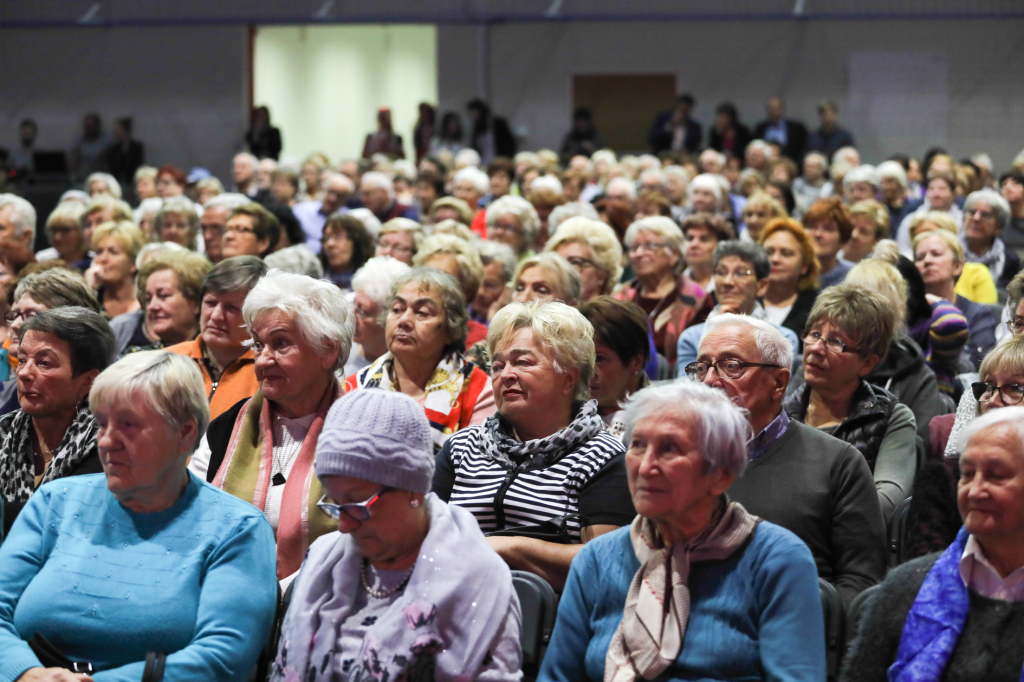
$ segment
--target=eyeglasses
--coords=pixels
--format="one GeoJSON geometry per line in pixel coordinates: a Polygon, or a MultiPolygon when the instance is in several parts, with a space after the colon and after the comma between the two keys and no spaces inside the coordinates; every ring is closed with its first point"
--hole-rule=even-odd
{"type": "Polygon", "coordinates": [[[226,235],[233,232],[241,234],[256,234],[256,229],[249,227],[231,226],[227,226],[222,229],[222,234],[226,235]]]}
{"type": "Polygon", "coordinates": [[[377,254],[395,253],[398,254],[409,254],[413,253],[413,248],[403,245],[382,243],[377,246],[376,250],[377,254]]]}
{"type": "Polygon", "coordinates": [[[972,383],[972,390],[975,397],[978,401],[987,403],[993,399],[997,391],[1005,405],[1015,405],[1020,403],[1024,398],[1024,386],[1017,384],[1007,384],[999,386],[983,382],[972,383]]]}
{"type": "Polygon", "coordinates": [[[976,217],[982,219],[990,219],[995,217],[995,213],[981,209],[972,209],[970,210],[965,210],[963,215],[976,217]]]}
{"type": "Polygon", "coordinates": [[[743,280],[754,276],[755,274],[752,270],[748,269],[744,270],[737,270],[731,271],[724,268],[719,268],[714,271],[714,277],[723,280],[727,280],[731,275],[734,280],[743,280]]]}
{"type": "Polygon", "coordinates": [[[822,337],[821,333],[817,331],[808,330],[803,332],[800,338],[804,343],[806,347],[812,346],[819,340],[823,341],[827,350],[835,354],[846,353],[858,353],[859,349],[850,348],[838,338],[832,337],[826,339],[822,337]]]}
{"type": "Polygon", "coordinates": [[[566,259],[577,270],[581,270],[587,267],[596,266],[595,262],[592,260],[580,257],[573,256],[566,259]]]}
{"type": "Polygon", "coordinates": [[[497,232],[518,233],[520,230],[518,224],[506,222],[496,222],[488,227],[489,232],[497,232]]]}
{"type": "Polygon", "coordinates": [[[1014,319],[1010,320],[1005,323],[1010,332],[1014,334],[1020,334],[1024,333],[1024,317],[1015,317],[1014,319]]]}
{"type": "Polygon", "coordinates": [[[36,315],[38,311],[24,311],[10,310],[3,316],[7,323],[13,323],[20,318],[24,321],[27,321],[36,315]]]}
{"type": "Polygon", "coordinates": [[[364,521],[370,518],[370,507],[377,502],[380,497],[386,493],[395,489],[391,487],[383,487],[381,490],[363,502],[359,503],[337,504],[327,501],[328,498],[326,494],[317,502],[317,506],[328,516],[334,520],[338,520],[343,512],[351,519],[357,521],[364,521]]]}
{"type": "Polygon", "coordinates": [[[653,252],[658,250],[667,246],[667,244],[663,242],[645,242],[641,243],[635,243],[628,247],[631,253],[636,253],[643,251],[653,252]]]}
{"type": "Polygon", "coordinates": [[[338,242],[345,242],[350,241],[349,235],[343,231],[337,232],[325,233],[322,238],[323,243],[338,242]]]}
{"type": "Polygon", "coordinates": [[[746,362],[734,359],[724,359],[713,363],[697,361],[685,366],[684,370],[688,378],[697,381],[704,381],[710,369],[714,368],[718,376],[732,379],[739,379],[748,367],[754,367],[781,368],[776,364],[746,362]]]}

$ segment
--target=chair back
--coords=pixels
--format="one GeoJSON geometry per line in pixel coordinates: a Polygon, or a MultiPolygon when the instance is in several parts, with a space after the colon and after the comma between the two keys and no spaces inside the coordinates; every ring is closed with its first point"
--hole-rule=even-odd
{"type": "Polygon", "coordinates": [[[846,629],[848,642],[851,642],[857,635],[860,622],[869,604],[880,589],[880,585],[875,584],[856,595],[849,605],[846,616],[846,629]]]}
{"type": "Polygon", "coordinates": [[[907,545],[908,521],[912,497],[907,497],[897,506],[889,523],[889,530],[890,567],[896,566],[906,561],[907,545]]]}
{"type": "Polygon", "coordinates": [[[842,600],[835,586],[819,577],[819,584],[825,627],[826,660],[828,680],[837,680],[839,667],[844,647],[844,633],[845,615],[842,600]]]}
{"type": "Polygon", "coordinates": [[[523,673],[525,678],[536,678],[553,629],[557,608],[558,598],[553,588],[542,578],[529,572],[512,570],[513,585],[520,603],[522,618],[521,642],[523,654],[523,673]]]}

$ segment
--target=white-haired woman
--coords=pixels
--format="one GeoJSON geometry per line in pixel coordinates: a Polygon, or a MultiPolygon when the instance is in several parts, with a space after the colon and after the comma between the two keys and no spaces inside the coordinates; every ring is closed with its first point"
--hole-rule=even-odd
{"type": "Polygon", "coordinates": [[[1021,268],[1021,260],[1012,249],[1008,249],[999,235],[1009,226],[1011,215],[1009,204],[998,192],[990,189],[983,189],[967,195],[963,211],[963,230],[960,236],[967,262],[985,264],[998,288],[1004,289],[1021,268]]]}
{"type": "Polygon", "coordinates": [[[451,435],[462,429],[482,423],[495,411],[493,394],[485,372],[464,357],[468,315],[461,285],[454,277],[433,267],[418,267],[397,277],[389,292],[385,325],[385,335],[388,351],[368,366],[347,378],[345,384],[346,391],[380,388],[405,393],[422,405],[431,424],[435,447],[439,449],[451,435]]]}
{"type": "Polygon", "coordinates": [[[486,212],[486,236],[492,241],[506,244],[512,248],[519,260],[533,256],[532,246],[540,228],[540,220],[536,210],[531,203],[521,197],[509,195],[501,198],[489,205],[486,212]]]}
{"type": "Polygon", "coordinates": [[[721,392],[696,383],[681,382],[642,390],[631,399],[625,413],[627,451],[625,457],[629,491],[638,514],[631,524],[584,546],[573,562],[552,637],[540,674],[542,679],[564,682],[584,680],[623,682],[660,679],[717,679],[824,680],[826,676],[825,644],[816,565],[806,545],[790,531],[756,517],[728,498],[727,489],[745,468],[750,430],[744,413],[721,392]]]}
{"type": "Polygon", "coordinates": [[[850,650],[841,679],[850,682],[877,680],[1019,680],[1024,666],[1020,575],[1024,572],[1024,454],[1024,408],[1017,406],[995,410],[973,421],[959,438],[960,457],[956,499],[963,526],[950,546],[941,553],[932,553],[893,569],[867,607],[850,650]]]}
{"type": "Polygon", "coordinates": [[[559,590],[564,583],[570,563],[584,542],[628,523],[635,514],[625,488],[622,443],[606,431],[595,400],[590,399],[590,383],[595,371],[595,350],[592,325],[577,310],[559,302],[512,304],[502,309],[491,322],[487,345],[492,359],[491,382],[498,412],[481,425],[455,433],[438,455],[433,488],[441,499],[471,510],[485,532],[499,532],[490,542],[511,568],[538,573],[559,590]]]}
{"type": "Polygon", "coordinates": [[[61,202],[48,216],[45,226],[45,230],[50,242],[53,246],[36,253],[36,261],[42,261],[60,258],[71,268],[84,273],[92,263],[88,252],[89,244],[85,242],[81,219],[84,208],[79,202],[61,202]]]}
{"type": "Polygon", "coordinates": [[[410,269],[408,265],[388,256],[378,256],[369,260],[353,277],[352,284],[354,294],[353,311],[355,322],[352,351],[341,376],[349,376],[362,369],[387,352],[384,323],[388,295],[395,280],[410,269]]]}
{"type": "Polygon", "coordinates": [[[85,187],[90,197],[96,196],[102,194],[108,195],[115,199],[122,199],[122,189],[119,182],[110,173],[97,172],[89,175],[86,180],[85,187]]]}
{"type": "Polygon", "coordinates": [[[682,251],[684,238],[682,231],[671,218],[656,216],[642,219],[633,223],[627,231],[624,240],[629,253],[635,279],[614,295],[616,299],[634,302],[648,314],[655,349],[672,364],[675,359],[678,339],[684,329],[692,323],[704,306],[706,297],[704,290],[682,273],[683,265],[682,251]]]}
{"type": "Polygon", "coordinates": [[[581,217],[572,217],[560,224],[545,246],[543,250],[556,252],[565,259],[580,273],[583,283],[580,300],[587,301],[601,295],[610,294],[621,279],[622,271],[622,248],[613,230],[607,225],[599,221],[581,217]]]}
{"type": "Polygon", "coordinates": [[[384,223],[381,227],[377,239],[376,256],[389,256],[411,266],[420,244],[425,235],[421,225],[415,221],[405,218],[394,218],[384,223]]]}
{"type": "Polygon", "coordinates": [[[99,425],[98,448],[105,475],[70,477],[45,485],[30,499],[0,550],[0,679],[24,681],[142,680],[148,653],[165,654],[164,679],[218,680],[240,682],[248,680],[274,620],[277,598],[272,531],[256,509],[190,475],[185,464],[208,426],[208,407],[202,380],[191,359],[161,351],[137,353],[110,366],[93,381],[88,404],[99,425]],[[95,678],[60,669],[51,657],[37,655],[27,640],[43,637],[65,658],[91,665],[95,678]]]}
{"type": "MultiPolygon", "coordinates": [[[[462,289],[467,304],[475,298],[484,275],[483,265],[475,245],[456,236],[436,233],[424,241],[413,263],[418,267],[431,267],[454,277],[462,289]]],[[[466,324],[467,328],[465,347],[468,348],[486,339],[488,326],[469,317],[466,324]]]]}
{"type": "Polygon", "coordinates": [[[185,196],[165,198],[161,208],[156,214],[154,221],[154,230],[156,241],[177,243],[193,251],[203,251],[199,249],[200,227],[200,220],[194,204],[185,196]]]}
{"type": "Polygon", "coordinates": [[[284,579],[296,573],[312,540],[335,529],[332,520],[315,505],[323,493],[313,471],[315,445],[330,407],[344,392],[334,373],[343,367],[350,351],[354,324],[351,309],[342,292],[333,283],[275,270],[262,277],[246,298],[241,312],[252,340],[259,390],[250,398],[243,399],[215,419],[189,466],[195,475],[256,506],[267,517],[277,536],[277,578],[284,579]]]}
{"type": "Polygon", "coordinates": [[[454,175],[452,181],[452,192],[455,197],[465,202],[475,214],[480,210],[480,202],[490,189],[490,181],[486,173],[478,167],[470,166],[458,170],[454,175]]]}
{"type": "Polygon", "coordinates": [[[575,307],[579,302],[582,290],[583,281],[578,270],[567,260],[555,252],[543,252],[520,261],[516,269],[512,285],[512,300],[519,303],[559,301],[575,307]]]}
{"type": "Polygon", "coordinates": [[[910,187],[906,171],[898,161],[888,160],[879,164],[876,169],[879,177],[880,201],[888,208],[889,216],[890,232],[899,225],[907,201],[910,187]]]}
{"type": "Polygon", "coordinates": [[[477,293],[468,307],[470,318],[487,325],[495,314],[510,300],[511,294],[510,286],[516,269],[516,256],[509,245],[487,240],[480,242],[478,246],[481,260],[484,270],[484,275],[477,293]]]}
{"type": "Polygon", "coordinates": [[[361,179],[360,186],[360,198],[366,208],[370,210],[381,223],[385,223],[395,218],[406,218],[414,221],[419,219],[418,211],[412,206],[397,202],[393,182],[389,176],[376,170],[364,174],[361,179]]]}
{"type": "Polygon", "coordinates": [[[690,183],[688,189],[688,204],[686,214],[699,213],[720,213],[720,207],[722,203],[722,187],[716,175],[704,173],[695,177],[690,183]]]}

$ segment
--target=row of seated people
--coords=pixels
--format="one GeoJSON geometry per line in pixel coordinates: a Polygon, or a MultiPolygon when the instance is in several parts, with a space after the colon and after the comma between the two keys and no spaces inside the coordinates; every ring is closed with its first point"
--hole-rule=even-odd
{"type": "MultiPolygon", "coordinates": [[[[763,254],[722,243],[715,267],[725,308],[735,299],[743,316],[722,308],[706,323],[687,376],[720,391],[694,397],[685,379],[665,389],[683,392],[653,401],[690,421],[705,398],[716,415],[734,403],[745,426],[730,446],[704,445],[700,453],[740,452],[739,463],[680,466],[677,480],[665,463],[717,428],[671,426],[650,437],[666,449],[649,458],[649,443],[631,431],[644,421],[620,406],[627,395],[656,396],[659,389],[642,389],[650,341],[646,315],[627,303],[598,298],[575,309],[562,303],[513,303],[496,312],[487,334],[491,379],[459,355],[468,329],[464,286],[434,269],[413,269],[394,279],[385,305],[385,334],[392,359],[340,382],[358,318],[335,285],[299,275],[259,272],[259,263],[224,261],[217,275],[244,265],[240,314],[258,388],[207,424],[212,385],[206,353],[135,353],[107,368],[115,349],[114,333],[100,315],[66,303],[28,317],[17,329],[19,409],[5,419],[11,435],[1,460],[18,486],[14,496],[26,506],[0,553],[10,614],[7,643],[15,666],[35,662],[24,641],[34,631],[51,635],[68,654],[132,676],[147,646],[173,653],[167,664],[225,679],[245,673],[263,639],[233,620],[238,610],[203,598],[214,561],[233,565],[224,578],[275,572],[277,581],[295,580],[299,599],[340,608],[329,627],[353,629],[325,641],[341,669],[445,665],[449,631],[387,657],[371,629],[379,614],[342,618],[351,610],[325,595],[325,581],[358,580],[336,562],[302,560],[320,536],[322,550],[343,553],[350,538],[366,561],[358,578],[369,597],[394,598],[381,612],[408,597],[424,533],[433,527],[435,498],[470,514],[504,566],[533,571],[570,595],[581,549],[598,536],[625,538],[628,525],[636,564],[665,565],[637,543],[691,546],[726,515],[746,541],[754,514],[795,534],[791,541],[817,575],[834,582],[846,602],[885,574],[885,517],[908,492],[918,459],[906,436],[918,429],[907,409],[881,391],[866,390],[887,419],[851,425],[865,376],[887,355],[898,320],[897,294],[850,282],[825,290],[814,304],[803,335],[805,387],[787,402],[794,341],[749,310],[764,277],[763,254]],[[193,624],[201,610],[206,643],[166,625],[104,659],[94,639],[138,622],[140,590],[189,592],[176,601],[193,624]],[[330,412],[414,387],[413,369],[430,376],[412,401],[422,435],[400,437],[383,404],[334,421],[340,439],[330,438],[330,412]],[[391,439],[420,452],[414,475],[376,464],[391,439]],[[70,584],[68,613],[84,614],[69,637],[51,617],[53,588],[70,584]],[[359,455],[359,428],[372,430],[365,442],[372,470],[327,468],[333,446],[342,458],[359,455]],[[243,521],[267,552],[231,552],[221,543],[248,542],[231,520],[243,521]],[[373,523],[378,499],[411,514],[373,523]],[[106,477],[67,478],[90,460],[101,463],[106,477]],[[226,631],[247,638],[236,659],[224,652],[226,631]],[[261,514],[215,496],[215,488],[256,506],[261,514]],[[435,340],[431,366],[400,358],[422,355],[435,340]],[[489,398],[493,413],[475,425],[469,422],[489,398]],[[179,583],[159,579],[171,566],[183,565],[179,583]],[[132,532],[148,546],[166,544],[167,554],[150,556],[132,532]],[[739,282],[758,282],[753,296],[733,288],[739,282]],[[125,575],[99,565],[132,567],[125,575]],[[239,666],[222,675],[228,658],[239,666]],[[730,505],[717,502],[728,488],[730,505]],[[661,521],[643,530],[646,517],[661,521]]],[[[497,676],[515,673],[515,620],[499,597],[492,620],[494,638],[473,645],[497,676]]],[[[295,606],[288,616],[276,675],[301,674],[303,655],[288,656],[290,636],[310,653],[303,639],[324,622],[295,606]]],[[[980,411],[1020,401],[1019,385],[982,384],[974,390],[980,411]]],[[[791,665],[817,673],[815,646],[806,660],[769,662],[777,650],[749,649],[749,666],[791,665]]],[[[631,652],[643,643],[602,646],[624,671],[641,665],[631,652]]],[[[432,623],[437,601],[403,608],[405,621],[432,623]]],[[[637,635],[639,602],[619,607],[621,627],[637,635]]],[[[561,644],[550,651],[544,667],[554,676],[561,651],[571,660],[573,647],[561,644]]],[[[801,600],[817,594],[814,581],[799,580],[801,600]]],[[[675,632],[681,642],[686,609],[677,609],[675,632]]],[[[239,590],[224,588],[216,599],[239,599],[239,590]]],[[[587,643],[587,674],[597,677],[587,643]]],[[[688,585],[687,577],[672,575],[671,585],[688,585]]],[[[447,560],[479,556],[454,551],[447,560]]],[[[971,547],[980,563],[987,550],[971,547]]]]}

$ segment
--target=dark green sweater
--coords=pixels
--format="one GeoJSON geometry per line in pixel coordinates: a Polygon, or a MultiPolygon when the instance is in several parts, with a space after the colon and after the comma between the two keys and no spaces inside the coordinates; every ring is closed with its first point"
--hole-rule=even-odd
{"type": "MultiPolygon", "coordinates": [[[[943,682],[1019,682],[1024,664],[1024,602],[1007,602],[989,599],[970,591],[970,610],[961,635],[957,642],[942,678],[943,682]]],[[[892,570],[877,593],[869,602],[856,636],[851,644],[841,677],[841,682],[887,682],[887,668],[895,661],[905,621],[928,572],[941,554],[933,553],[906,563],[892,570]]]]}

